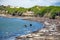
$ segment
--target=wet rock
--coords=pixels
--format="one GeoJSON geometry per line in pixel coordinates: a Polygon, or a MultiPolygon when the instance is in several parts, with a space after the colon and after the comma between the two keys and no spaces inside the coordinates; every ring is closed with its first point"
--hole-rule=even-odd
{"type": "Polygon", "coordinates": [[[29,25],[32,26],[32,24],[29,25]]]}
{"type": "Polygon", "coordinates": [[[24,27],[27,27],[27,25],[24,25],[24,27]]]}

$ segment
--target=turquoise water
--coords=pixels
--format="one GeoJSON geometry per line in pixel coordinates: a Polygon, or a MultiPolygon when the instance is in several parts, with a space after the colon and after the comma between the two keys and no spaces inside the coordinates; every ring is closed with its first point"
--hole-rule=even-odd
{"type": "Polygon", "coordinates": [[[14,36],[18,36],[23,35],[30,33],[34,31],[38,31],[36,30],[43,28],[43,24],[39,22],[29,21],[30,20],[25,20],[14,18],[10,18],[0,17],[0,40],[4,40],[14,36]],[[23,26],[26,25],[28,27],[23,26]],[[32,24],[32,26],[29,25],[32,24]]]}

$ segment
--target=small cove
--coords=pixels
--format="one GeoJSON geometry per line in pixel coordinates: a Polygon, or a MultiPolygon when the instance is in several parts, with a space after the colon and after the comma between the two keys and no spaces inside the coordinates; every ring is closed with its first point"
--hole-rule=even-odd
{"type": "Polygon", "coordinates": [[[36,30],[41,29],[43,28],[43,24],[39,22],[32,21],[19,19],[17,18],[12,18],[0,17],[0,39],[3,40],[7,39],[14,36],[19,36],[24,35],[30,33],[34,31],[38,31],[36,30]],[[32,24],[32,26],[29,25],[32,24]],[[27,27],[25,27],[26,24],[27,27]]]}

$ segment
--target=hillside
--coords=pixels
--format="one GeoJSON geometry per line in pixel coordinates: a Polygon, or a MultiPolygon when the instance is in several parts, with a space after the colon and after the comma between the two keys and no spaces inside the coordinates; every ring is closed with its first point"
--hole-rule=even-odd
{"type": "MultiPolygon", "coordinates": [[[[21,14],[22,14],[27,11],[31,11],[35,13],[33,14],[36,16],[42,17],[45,16],[51,18],[53,18],[54,20],[55,16],[60,16],[60,6],[47,6],[49,7],[45,6],[35,6],[30,8],[26,8],[22,7],[16,8],[17,7],[12,8],[9,6],[2,6],[4,5],[0,6],[0,11],[3,11],[4,9],[5,13],[7,11],[6,15],[7,14],[11,14],[18,13],[18,15],[21,14]]],[[[0,12],[0,13],[1,13],[2,12],[0,12]]],[[[21,15],[21,16],[22,16],[23,15],[21,15]]]]}

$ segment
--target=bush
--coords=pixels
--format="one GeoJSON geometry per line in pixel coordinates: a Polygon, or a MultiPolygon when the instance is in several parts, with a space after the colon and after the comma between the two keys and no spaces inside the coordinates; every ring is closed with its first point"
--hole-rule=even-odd
{"type": "Polygon", "coordinates": [[[55,13],[51,13],[50,19],[55,19],[56,15],[55,13]]]}

